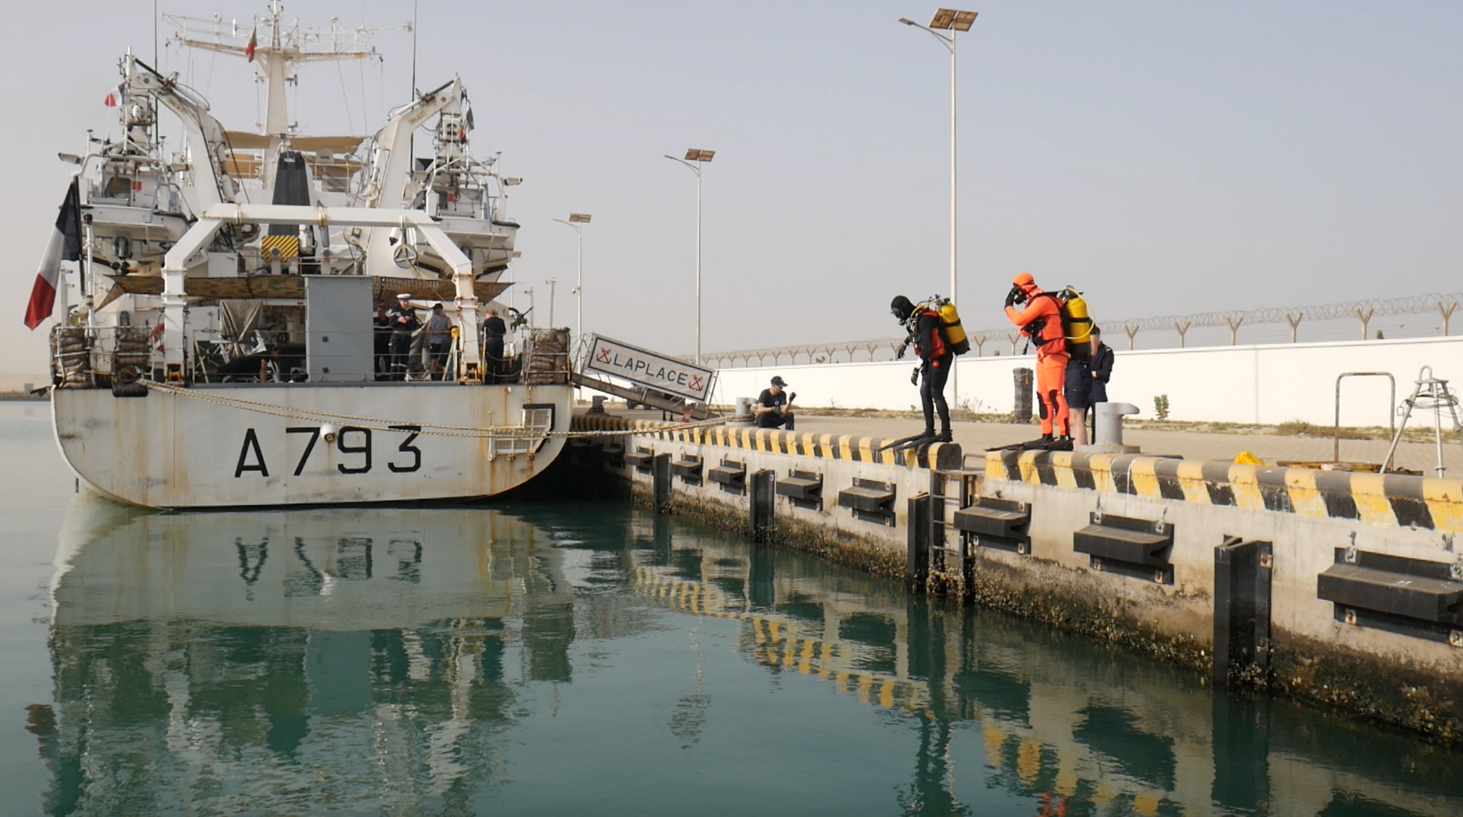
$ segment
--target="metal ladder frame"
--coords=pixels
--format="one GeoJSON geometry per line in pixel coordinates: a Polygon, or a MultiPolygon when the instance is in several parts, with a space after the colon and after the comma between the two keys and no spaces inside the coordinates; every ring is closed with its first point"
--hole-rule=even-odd
{"type": "Polygon", "coordinates": [[[962,598],[973,596],[974,550],[969,535],[955,527],[953,516],[955,512],[970,505],[978,494],[980,481],[984,475],[983,471],[960,470],[956,471],[932,471],[930,495],[939,510],[932,514],[931,571],[948,572],[952,556],[962,579],[962,598]],[[958,491],[950,491],[952,483],[958,487],[958,491]],[[955,536],[954,543],[950,541],[952,531],[955,536]]]}

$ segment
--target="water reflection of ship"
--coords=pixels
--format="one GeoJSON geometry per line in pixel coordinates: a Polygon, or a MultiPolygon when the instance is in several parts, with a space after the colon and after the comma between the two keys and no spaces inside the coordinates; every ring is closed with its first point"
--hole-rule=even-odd
{"type": "Polygon", "coordinates": [[[568,653],[574,638],[572,594],[559,572],[558,551],[529,524],[498,512],[421,509],[326,510],[192,515],[141,514],[81,496],[63,528],[51,631],[58,727],[41,741],[54,775],[48,811],[64,813],[77,803],[111,813],[140,813],[254,802],[297,814],[319,808],[409,810],[424,802],[461,803],[499,783],[505,759],[501,727],[513,721],[514,686],[524,681],[567,681],[572,673],[568,653]]]}
{"type": "Polygon", "coordinates": [[[809,559],[785,558],[771,548],[701,539],[691,547],[673,547],[670,523],[657,517],[637,523],[619,561],[631,590],[652,603],[690,614],[738,620],[743,628],[741,647],[746,656],[774,673],[816,680],[856,700],[910,716],[921,734],[912,783],[899,804],[907,814],[969,813],[954,795],[951,741],[979,736],[988,773],[1012,792],[1037,798],[1039,814],[1085,814],[1117,808],[1127,813],[1252,814],[1279,808],[1286,813],[1317,814],[1358,803],[1385,804],[1389,814],[1454,815],[1463,803],[1463,788],[1453,782],[1452,757],[1352,722],[1321,720],[1284,703],[1270,705],[1211,694],[1166,667],[987,613],[957,608],[906,594],[895,585],[809,559]],[[1284,805],[1272,801],[1272,791],[1283,791],[1284,805]]]}
{"type": "MultiPolygon", "coordinates": [[[[282,812],[403,810],[477,802],[505,781],[506,728],[531,710],[522,681],[569,681],[574,641],[640,635],[680,613],[733,623],[739,653],[784,684],[817,684],[857,706],[878,706],[919,735],[912,756],[884,758],[911,770],[900,804],[910,814],[964,813],[955,784],[972,776],[971,755],[984,761],[983,781],[1052,814],[1341,813],[1336,801],[1387,803],[1391,814],[1458,814],[1452,755],[1277,705],[1263,708],[1212,695],[1165,668],[1003,619],[907,595],[895,584],[719,534],[692,531],[662,517],[561,507],[516,518],[491,511],[402,509],[158,516],[80,501],[62,536],[52,633],[58,715],[33,710],[30,720],[53,771],[50,811],[153,812],[256,802],[282,812]]],[[[702,688],[699,661],[665,725],[682,747],[696,745],[714,703],[702,688]]]]}

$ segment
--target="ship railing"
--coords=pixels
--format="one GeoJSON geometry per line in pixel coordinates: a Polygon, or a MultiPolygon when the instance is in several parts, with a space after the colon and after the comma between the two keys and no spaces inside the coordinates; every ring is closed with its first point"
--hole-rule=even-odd
{"type": "MultiPolygon", "coordinates": [[[[56,325],[50,332],[51,383],[60,388],[83,389],[125,386],[145,381],[164,382],[163,334],[156,323],[133,326],[56,325]]],[[[311,380],[307,346],[300,330],[256,328],[230,333],[216,327],[188,328],[183,380],[195,383],[266,384],[303,383],[311,380]]],[[[393,359],[387,334],[384,351],[378,350],[376,327],[357,333],[331,331],[331,347],[357,351],[330,356],[334,361],[317,361],[318,379],[337,383],[403,380],[414,382],[459,381],[467,372],[458,331],[444,354],[433,355],[426,329],[415,331],[402,362],[393,359]],[[347,370],[359,373],[351,380],[338,375],[347,370]],[[337,378],[327,377],[331,368],[336,368],[337,378]]],[[[506,343],[502,359],[479,358],[477,369],[489,384],[560,384],[568,382],[567,330],[528,329],[521,355],[517,343],[506,343]]]]}

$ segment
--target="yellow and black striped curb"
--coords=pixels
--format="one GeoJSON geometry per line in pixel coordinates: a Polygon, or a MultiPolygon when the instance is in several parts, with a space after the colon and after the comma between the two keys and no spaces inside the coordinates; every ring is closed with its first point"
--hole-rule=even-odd
{"type": "Polygon", "coordinates": [[[959,470],[963,465],[962,447],[952,443],[932,443],[897,452],[877,450],[895,441],[886,438],[791,432],[750,427],[726,427],[667,429],[664,423],[632,420],[612,416],[576,415],[571,426],[572,431],[624,431],[647,437],[696,445],[709,445],[769,453],[936,470],[959,470]]]}
{"type": "Polygon", "coordinates": [[[1409,527],[1452,532],[1463,531],[1463,480],[1250,465],[1213,461],[1194,461],[1126,455],[1031,451],[999,451],[986,454],[985,476],[1048,486],[1101,491],[1219,506],[1360,521],[1383,527],[1409,527]]]}

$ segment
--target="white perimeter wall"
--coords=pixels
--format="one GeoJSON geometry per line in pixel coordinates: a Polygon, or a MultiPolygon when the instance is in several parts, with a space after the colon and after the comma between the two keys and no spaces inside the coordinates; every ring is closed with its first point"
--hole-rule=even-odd
{"type": "MultiPolygon", "coordinates": [[[[1334,423],[1337,376],[1345,372],[1390,372],[1397,380],[1397,403],[1414,392],[1420,367],[1431,366],[1436,377],[1450,380],[1450,388],[1463,390],[1463,337],[1126,351],[1118,349],[1108,398],[1138,406],[1141,418],[1154,419],[1154,396],[1168,394],[1171,420],[1276,424],[1297,419],[1322,426],[1334,423]]],[[[756,397],[774,374],[781,375],[798,396],[796,402],[810,409],[819,407],[905,409],[919,406],[918,390],[908,382],[915,360],[722,369],[713,402],[731,404],[738,397],[756,397]]],[[[958,359],[959,396],[948,385],[946,394],[953,407],[966,400],[973,411],[1009,413],[1014,405],[1014,368],[1034,368],[1034,356],[966,357],[958,359]]],[[[1386,378],[1347,378],[1342,384],[1342,425],[1387,426],[1394,406],[1386,378]]],[[[1432,417],[1415,415],[1411,423],[1432,423],[1432,417]]],[[[1444,429],[1451,429],[1451,418],[1444,416],[1444,429]]]]}

